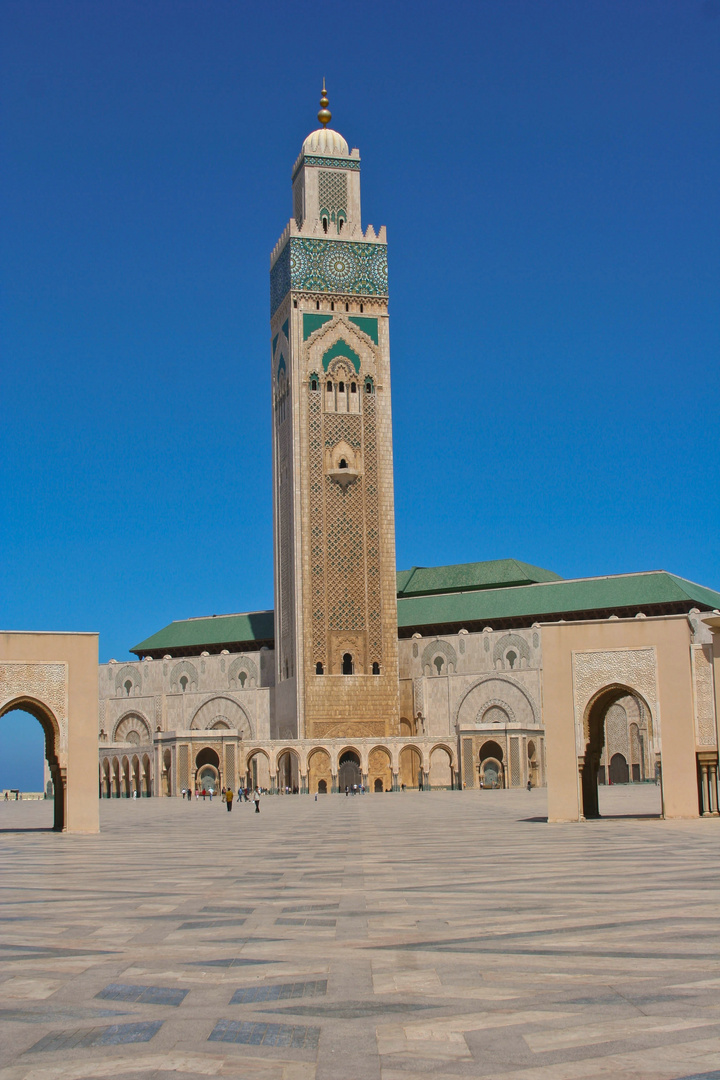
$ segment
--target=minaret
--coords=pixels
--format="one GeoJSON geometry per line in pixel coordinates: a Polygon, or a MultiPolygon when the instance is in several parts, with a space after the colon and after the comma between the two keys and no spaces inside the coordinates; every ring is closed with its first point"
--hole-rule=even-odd
{"type": "Polygon", "coordinates": [[[273,423],[276,689],[271,729],[273,738],[344,738],[380,737],[399,733],[399,710],[386,235],[360,225],[360,153],[328,126],[331,119],[324,82],[318,128],[307,137],[293,169],[293,215],[271,256],[271,318],[273,423]]]}

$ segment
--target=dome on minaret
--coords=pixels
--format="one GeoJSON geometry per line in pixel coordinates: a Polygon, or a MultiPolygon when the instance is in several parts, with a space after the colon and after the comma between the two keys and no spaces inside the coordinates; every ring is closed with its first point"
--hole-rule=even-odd
{"type": "Polygon", "coordinates": [[[303,144],[303,153],[326,156],[348,157],[349,153],[348,143],[339,133],[330,128],[322,127],[312,132],[305,140],[303,144]]]}
{"type": "Polygon", "coordinates": [[[318,115],[318,119],[322,126],[310,134],[303,143],[303,153],[313,155],[347,157],[349,153],[348,145],[345,139],[337,132],[327,126],[332,118],[328,107],[329,103],[325,87],[324,79],[320,103],[321,107],[318,115]]]}

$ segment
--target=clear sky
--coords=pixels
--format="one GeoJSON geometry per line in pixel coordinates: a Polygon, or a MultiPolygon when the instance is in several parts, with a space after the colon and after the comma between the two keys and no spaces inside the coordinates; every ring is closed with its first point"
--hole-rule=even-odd
{"type": "MultiPolygon", "coordinates": [[[[0,625],[12,629],[100,631],[100,660],[127,658],[129,648],[174,619],[273,606],[268,256],[291,213],[290,174],[303,139],[314,127],[324,74],[335,126],[362,154],[363,222],[389,229],[397,567],[516,557],[570,577],[664,568],[718,589],[720,502],[717,420],[720,397],[720,0],[450,0],[440,3],[253,4],[232,0],[123,0],[115,3],[6,0],[0,7],[2,237],[0,241],[2,398],[0,625]]],[[[28,736],[13,738],[0,724],[0,783],[28,787],[20,764],[28,736]]]]}

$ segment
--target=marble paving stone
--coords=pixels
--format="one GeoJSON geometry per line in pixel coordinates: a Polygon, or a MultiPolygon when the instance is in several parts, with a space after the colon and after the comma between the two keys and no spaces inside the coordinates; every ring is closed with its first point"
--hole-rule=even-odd
{"type": "Polygon", "coordinates": [[[229,1004],[246,1004],[264,1001],[273,1001],[320,996],[327,994],[327,979],[323,979],[265,986],[240,988],[234,992],[229,1004]]]}
{"type": "MultiPolygon", "coordinates": [[[[644,817],[657,790],[637,786],[603,792],[604,811],[624,815],[576,825],[546,825],[544,791],[398,793],[346,798],[267,797],[258,821],[227,814],[220,802],[196,805],[165,799],[101,802],[102,833],[97,838],[22,831],[1,833],[0,1080],[182,1080],[211,1075],[239,1080],[570,1080],[720,1080],[720,859],[720,820],[665,822],[644,817]],[[121,1043],[122,1029],[143,1033],[136,1024],[153,1025],[151,1043],[121,1043]],[[129,1002],[113,995],[112,987],[131,987],[129,1002]]],[[[26,803],[0,808],[16,822],[35,829],[47,805],[26,803]]]]}
{"type": "Polygon", "coordinates": [[[318,1043],[320,1029],[316,1027],[309,1027],[257,1022],[238,1022],[220,1019],[208,1038],[208,1041],[237,1043],[241,1044],[270,1047],[290,1047],[300,1049],[315,1049],[318,1043]]]}
{"type": "Polygon", "coordinates": [[[185,989],[177,989],[160,987],[124,984],[110,984],[101,991],[95,995],[96,998],[145,1004],[158,1004],[177,1007],[181,1004],[189,991],[185,989]]]}
{"type": "Polygon", "coordinates": [[[66,1007],[58,1006],[53,1008],[29,1010],[13,1009],[0,1009],[0,1021],[43,1024],[62,1023],[86,1019],[105,1018],[126,1015],[124,1011],[106,1008],[66,1007]]]}
{"type": "Polygon", "coordinates": [[[144,1043],[149,1041],[155,1036],[162,1025],[162,1021],[152,1021],[126,1024],[111,1025],[107,1027],[75,1030],[48,1034],[31,1047],[28,1052],[46,1052],[63,1051],[83,1048],[116,1045],[130,1043],[144,1043]]]}

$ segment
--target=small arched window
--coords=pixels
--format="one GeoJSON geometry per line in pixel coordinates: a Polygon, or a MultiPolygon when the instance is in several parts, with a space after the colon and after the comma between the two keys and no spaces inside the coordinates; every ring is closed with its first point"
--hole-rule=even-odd
{"type": "Polygon", "coordinates": [[[506,655],[506,659],[508,664],[511,669],[513,669],[516,661],[517,661],[517,654],[513,650],[509,650],[506,655]]]}
{"type": "Polygon", "coordinates": [[[444,660],[442,656],[436,656],[433,662],[439,676],[441,674],[444,664],[444,660]]]}
{"type": "Polygon", "coordinates": [[[361,302],[360,307],[360,311],[362,314],[364,310],[364,306],[361,302]]]}
{"type": "Polygon", "coordinates": [[[324,670],[322,662],[317,662],[316,665],[315,674],[318,675],[322,675],[324,674],[324,670]]]}
{"type": "Polygon", "coordinates": [[[241,671],[239,675],[239,681],[242,688],[244,688],[247,680],[247,674],[245,671],[241,671]]]}
{"type": "Polygon", "coordinates": [[[338,389],[340,393],[344,393],[345,391],[345,386],[343,381],[340,381],[338,385],[338,389]]]}
{"type": "Polygon", "coordinates": [[[334,301],[332,301],[331,304],[331,311],[334,311],[335,309],[334,301]]]}
{"type": "Polygon", "coordinates": [[[127,680],[124,684],[124,688],[127,696],[131,696],[130,695],[132,688],[132,684],[131,680],[127,680]]]}
{"type": "Polygon", "coordinates": [[[322,225],[324,233],[328,233],[328,221],[327,217],[323,216],[322,221],[322,225]]]}
{"type": "Polygon", "coordinates": [[[348,312],[349,312],[349,303],[346,303],[345,306],[345,311],[348,312]]]}
{"type": "Polygon", "coordinates": [[[341,458],[340,462],[339,463],[339,469],[346,469],[348,468],[347,461],[345,458],[341,458]]]}
{"type": "Polygon", "coordinates": [[[327,381],[326,388],[327,392],[331,393],[333,388],[333,385],[331,381],[327,381]]]}
{"type": "Polygon", "coordinates": [[[182,692],[184,692],[187,688],[189,680],[188,680],[187,676],[183,675],[179,681],[182,692]]]}
{"type": "Polygon", "coordinates": [[[342,230],[343,224],[344,224],[344,220],[340,217],[338,220],[338,232],[339,234],[342,230]]]}
{"type": "Polygon", "coordinates": [[[319,388],[318,387],[317,379],[313,378],[310,382],[310,386],[311,390],[315,391],[319,388]]]}
{"type": "Polygon", "coordinates": [[[320,304],[319,300],[317,301],[316,302],[316,310],[319,310],[320,308],[320,304]]]}
{"type": "Polygon", "coordinates": [[[378,662],[373,662],[372,667],[372,674],[375,675],[380,675],[380,666],[378,662]]]}
{"type": "Polygon", "coordinates": [[[342,664],[342,675],[353,675],[353,659],[351,653],[347,653],[343,655],[342,664]]]}
{"type": "Polygon", "coordinates": [[[351,393],[355,394],[357,391],[357,387],[355,382],[351,382],[351,393]]]}

